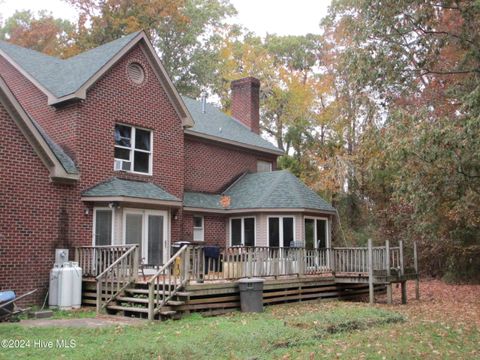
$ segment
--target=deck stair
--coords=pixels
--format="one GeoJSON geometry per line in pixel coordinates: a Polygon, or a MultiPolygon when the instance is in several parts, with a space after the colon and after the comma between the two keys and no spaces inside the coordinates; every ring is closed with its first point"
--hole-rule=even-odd
{"type": "MultiPolygon", "coordinates": [[[[146,285],[141,283],[137,283],[128,288],[124,289],[121,295],[116,297],[115,300],[106,305],[106,308],[109,313],[127,316],[135,316],[145,318],[148,316],[148,306],[149,302],[148,297],[149,291],[146,285]]],[[[155,316],[156,319],[165,319],[170,318],[175,319],[179,319],[183,311],[177,309],[185,304],[189,294],[184,292],[180,292],[167,302],[155,316]]]]}

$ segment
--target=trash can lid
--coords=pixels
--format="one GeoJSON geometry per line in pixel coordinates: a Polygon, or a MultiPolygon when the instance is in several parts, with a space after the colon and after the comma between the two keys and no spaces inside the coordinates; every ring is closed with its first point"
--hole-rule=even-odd
{"type": "Polygon", "coordinates": [[[262,283],[266,280],[262,278],[243,278],[238,280],[239,283],[258,283],[262,282],[262,283]]]}

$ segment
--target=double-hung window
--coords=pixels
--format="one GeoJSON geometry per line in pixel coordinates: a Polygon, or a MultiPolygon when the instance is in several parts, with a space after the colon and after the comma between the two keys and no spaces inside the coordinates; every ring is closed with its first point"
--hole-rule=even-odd
{"type": "Polygon", "coordinates": [[[272,162],[265,161],[261,160],[258,160],[257,163],[257,172],[271,172],[272,170],[272,162]]]}
{"type": "Polygon", "coordinates": [[[152,131],[138,128],[127,125],[117,124],[115,127],[115,153],[114,151],[115,164],[114,169],[145,174],[152,174],[152,131]]]}
{"type": "Polygon", "coordinates": [[[268,231],[269,247],[290,247],[290,245],[294,240],[295,226],[294,217],[290,216],[273,216],[268,218],[268,231]]]}
{"type": "Polygon", "coordinates": [[[194,217],[193,215],[193,240],[196,241],[204,241],[204,217],[195,215],[194,217]]]}
{"type": "Polygon", "coordinates": [[[242,217],[240,218],[232,218],[230,221],[230,240],[231,246],[255,246],[255,217],[242,217]]]}

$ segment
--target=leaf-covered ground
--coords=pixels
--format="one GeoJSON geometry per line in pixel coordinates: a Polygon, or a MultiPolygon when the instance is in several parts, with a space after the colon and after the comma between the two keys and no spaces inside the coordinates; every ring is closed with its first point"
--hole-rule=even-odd
{"type": "MultiPolygon", "coordinates": [[[[480,359],[480,286],[451,286],[438,281],[428,281],[421,284],[421,301],[410,299],[408,305],[399,305],[400,288],[394,291],[396,305],[378,304],[370,307],[367,303],[341,302],[295,303],[268,307],[263,314],[244,314],[237,312],[229,315],[212,318],[203,318],[196,313],[181,320],[150,324],[146,322],[138,326],[117,326],[93,329],[79,328],[25,328],[15,324],[0,324],[0,340],[5,339],[54,341],[58,339],[75,340],[75,348],[46,348],[0,349],[0,359],[30,358],[35,359],[57,358],[82,359],[324,359],[480,359]]],[[[409,286],[409,298],[414,297],[414,289],[409,286]]]]}

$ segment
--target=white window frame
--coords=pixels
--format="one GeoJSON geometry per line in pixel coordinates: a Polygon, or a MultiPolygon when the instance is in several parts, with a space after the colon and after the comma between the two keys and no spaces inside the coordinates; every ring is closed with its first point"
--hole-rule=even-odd
{"type": "Polygon", "coordinates": [[[244,223],[244,219],[248,219],[253,218],[254,220],[254,242],[253,246],[255,247],[257,242],[257,225],[256,216],[244,216],[240,217],[231,217],[229,221],[229,247],[234,247],[245,246],[245,238],[244,223]],[[239,245],[232,245],[232,221],[236,219],[240,219],[241,221],[241,244],[239,245]]]}
{"type": "Polygon", "coordinates": [[[93,212],[93,216],[92,237],[92,243],[95,248],[96,244],[96,235],[95,237],[96,231],[96,220],[97,215],[96,215],[98,210],[104,211],[106,210],[111,211],[112,215],[112,223],[111,236],[110,245],[114,245],[114,241],[115,233],[114,235],[115,223],[115,210],[114,208],[106,207],[94,207],[93,212]]]}
{"type": "Polygon", "coordinates": [[[270,215],[268,216],[267,217],[267,241],[269,248],[270,246],[270,242],[269,229],[270,225],[269,222],[270,218],[276,218],[280,219],[279,222],[279,247],[282,248],[284,247],[283,221],[284,218],[293,218],[293,241],[296,241],[296,216],[292,215],[270,215]]]}
{"type": "Polygon", "coordinates": [[[193,241],[203,242],[204,241],[205,225],[205,220],[203,215],[193,215],[193,237],[193,241]],[[203,219],[202,220],[202,226],[200,227],[195,227],[195,217],[203,219]],[[199,231],[201,231],[201,239],[197,239],[195,238],[195,234],[196,230],[199,231]]]}
{"type": "Polygon", "coordinates": [[[318,220],[322,220],[326,221],[326,225],[325,229],[326,233],[326,248],[330,248],[331,244],[330,243],[331,239],[330,238],[330,229],[329,218],[324,216],[304,216],[303,225],[304,223],[304,239],[306,243],[306,233],[305,220],[310,219],[310,220],[314,220],[314,248],[318,250],[318,245],[317,226],[316,221],[318,220]]]}
{"type": "MultiPolygon", "coordinates": [[[[125,171],[131,173],[151,176],[153,173],[153,130],[136,126],[131,125],[122,123],[115,123],[115,127],[118,125],[132,128],[131,129],[131,139],[130,137],[131,146],[129,147],[118,145],[115,142],[114,148],[118,148],[128,150],[130,151],[129,162],[131,162],[131,170],[128,171],[124,170],[115,170],[118,171],[125,171]],[[134,171],[134,153],[135,151],[149,154],[149,172],[144,172],[134,171]],[[148,151],[141,149],[136,149],[135,147],[136,129],[146,131],[150,132],[150,150],[148,151]]],[[[128,161],[124,159],[118,159],[114,157],[114,164],[116,160],[123,160],[128,161]]]]}
{"type": "Polygon", "coordinates": [[[261,160],[257,159],[257,172],[272,172],[273,168],[273,166],[272,162],[267,161],[265,160],[261,160]],[[265,171],[260,171],[258,170],[259,164],[259,163],[266,164],[270,165],[269,166],[269,170],[265,171]]]}

